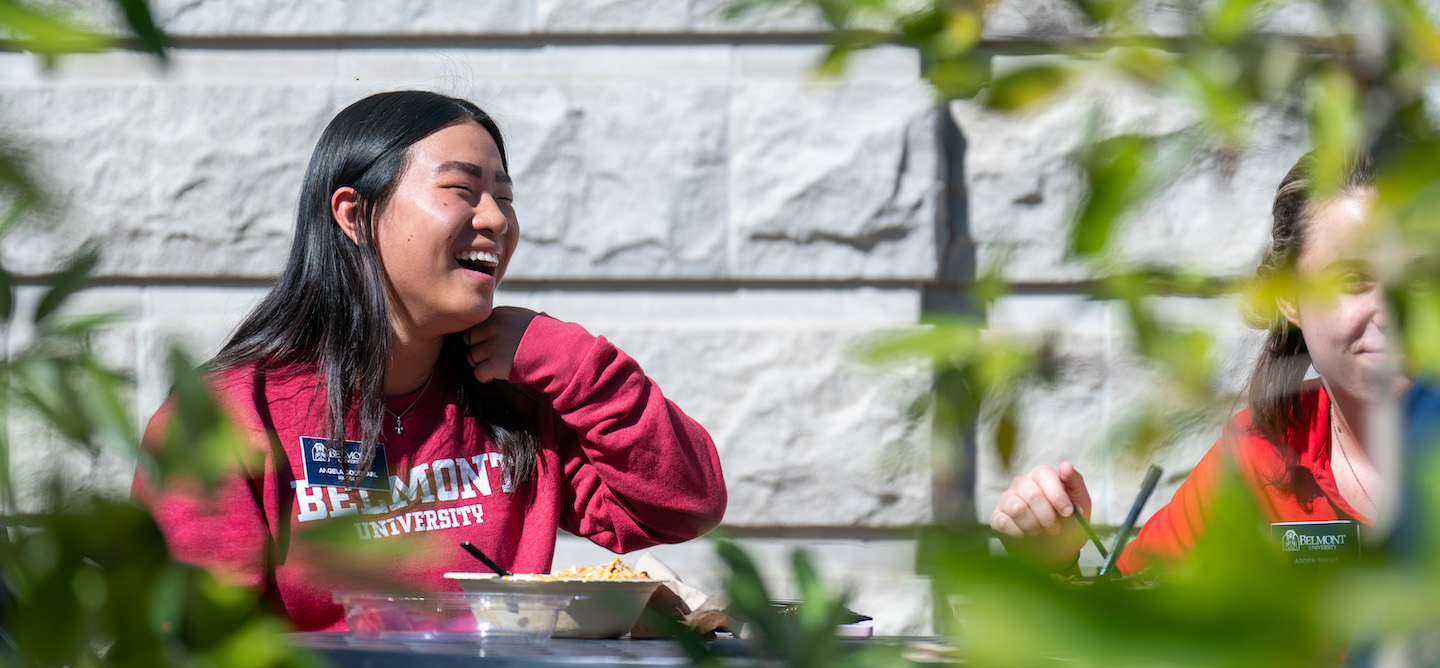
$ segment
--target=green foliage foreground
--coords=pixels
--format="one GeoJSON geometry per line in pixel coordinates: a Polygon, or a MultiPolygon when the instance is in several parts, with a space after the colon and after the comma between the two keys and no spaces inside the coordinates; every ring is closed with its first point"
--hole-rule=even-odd
{"type": "MultiPolygon", "coordinates": [[[[944,638],[956,651],[949,657],[970,666],[1296,666],[1337,665],[1346,659],[1380,651],[1409,660],[1399,665],[1433,665],[1437,658],[1432,649],[1440,626],[1440,560],[1435,559],[1434,531],[1420,552],[1399,558],[1372,544],[1357,565],[1295,567],[1262,528],[1268,526],[1244,484],[1232,476],[1211,509],[1215,521],[1190,558],[1169,568],[1133,576],[1104,579],[1046,573],[1021,561],[993,556],[988,529],[930,527],[920,537],[919,570],[935,580],[944,638]]],[[[846,598],[824,589],[805,554],[795,554],[794,575],[811,607],[806,618],[783,618],[774,612],[761,579],[744,552],[722,540],[719,552],[733,574],[725,587],[735,603],[732,612],[751,625],[750,652],[788,666],[912,666],[905,644],[855,645],[834,636],[837,616],[846,598]]],[[[720,665],[720,654],[697,639],[685,639],[699,665],[720,665]]],[[[1422,489],[1420,496],[1427,517],[1440,517],[1440,482],[1422,489]]],[[[1424,479],[1440,481],[1440,461],[1430,461],[1424,479]]]]}
{"type": "MultiPolygon", "coordinates": [[[[1069,252],[1094,270],[1093,296],[1125,305],[1138,351],[1162,386],[1116,439],[1141,452],[1164,445],[1228,398],[1217,389],[1211,339],[1203,332],[1174,329],[1155,313],[1155,296],[1233,296],[1261,303],[1302,288],[1290,277],[1234,281],[1127,263],[1116,247],[1129,214],[1183,175],[1198,156],[1243,152],[1257,110],[1279,109],[1302,121],[1330,170],[1356,149],[1384,146],[1375,263],[1401,317],[1396,330],[1416,371],[1440,367],[1440,205],[1440,140],[1424,95],[1440,61],[1440,35],[1417,0],[1293,3],[1234,0],[1179,4],[1190,20],[1190,34],[1165,38],[1145,31],[1142,5],[1124,0],[1059,0],[1052,5],[1077,17],[1084,29],[1064,40],[1008,44],[984,38],[989,3],[978,0],[803,0],[830,23],[832,48],[821,69],[838,73],[854,51],[887,42],[915,47],[939,99],[974,98],[996,111],[1022,113],[1056,101],[1087,77],[1109,77],[1153,91],[1195,111],[1198,130],[1180,137],[1092,136],[1073,158],[1084,185],[1069,236],[1069,252]],[[1306,5],[1331,23],[1313,35],[1277,34],[1262,29],[1264,13],[1282,5],[1306,5]],[[997,69],[996,55],[1044,56],[997,69]],[[1354,12],[1373,19],[1355,31],[1354,12]]],[[[1340,571],[1286,567],[1244,492],[1217,499],[1214,528],[1192,558],[1166,574],[1101,582],[1055,576],[989,554],[985,530],[950,526],[924,530],[920,569],[935,579],[941,627],[967,662],[979,665],[1315,665],[1394,637],[1432,641],[1440,624],[1440,561],[1431,540],[1403,562],[1372,548],[1363,564],[1340,571]]],[[[222,586],[204,573],[169,562],[154,522],[134,504],[90,498],[34,517],[8,518],[0,557],[0,666],[306,665],[315,659],[290,649],[251,593],[222,586]]],[[[45,295],[33,311],[17,312],[14,280],[0,268],[0,327],[34,323],[34,337],[0,362],[0,419],[23,407],[83,451],[118,450],[161,480],[179,475],[204,483],[231,461],[235,441],[187,359],[177,356],[170,363],[181,408],[173,436],[187,442],[186,458],[153,459],[140,452],[128,409],[127,379],[95,356],[88,341],[107,319],[65,316],[67,298],[83,286],[96,258],[84,254],[45,281],[45,295]]],[[[1012,461],[1025,389],[1055,381],[1057,366],[1048,341],[996,341],[979,317],[949,316],[914,334],[874,346],[865,354],[878,363],[920,359],[935,366],[935,390],[928,403],[947,449],[983,418],[993,425],[1002,461],[1012,461]]],[[[794,574],[809,605],[797,617],[776,617],[762,580],[743,552],[724,542],[719,552],[734,573],[727,586],[737,614],[752,626],[754,653],[794,666],[903,664],[896,651],[855,652],[833,635],[843,598],[826,589],[806,558],[797,556],[794,574]]],[[[116,41],[24,3],[0,0],[0,25],[10,30],[9,45],[52,59],[64,53],[112,48],[116,41]]],[[[20,153],[0,140],[0,233],[45,202],[20,153]]],[[[115,0],[135,37],[126,44],[162,55],[165,45],[142,0],[115,0]]],[[[1420,495],[1426,518],[1440,522],[1440,474],[1430,462],[1424,465],[1420,495]]],[[[978,311],[1008,290],[999,274],[976,278],[972,293],[978,311]]],[[[13,510],[8,432],[0,429],[0,503],[13,510]]],[[[685,638],[698,663],[720,663],[701,641],[685,638]]],[[[742,0],[737,11],[778,1],[742,0]]]]}
{"type": "MultiPolygon", "coordinates": [[[[941,104],[963,99],[997,114],[1023,115],[1076,101],[1075,91],[1116,86],[1141,91],[1194,116],[1190,130],[1158,136],[1101,130],[1104,110],[1095,110],[1070,163],[1082,183],[1067,238],[1069,259],[1089,269],[1092,280],[1077,287],[1094,298],[1119,304],[1128,318],[1134,353],[1156,381],[1153,390],[1105,440],[1140,461],[1236,405],[1217,367],[1213,334],[1168,323],[1159,312],[1164,297],[1228,298],[1252,312],[1269,313],[1278,296],[1332,296],[1350,288],[1342,275],[1303,281],[1293,274],[1239,279],[1133,262],[1120,244],[1138,212],[1204,161],[1233,164],[1263,129],[1259,118],[1291,118],[1316,153],[1320,194],[1334,191],[1349,155],[1373,153],[1380,178],[1366,255],[1395,312],[1390,339],[1404,342],[1406,373],[1419,376],[1440,370],[1440,138],[1433,92],[1440,56],[1436,6],[1419,0],[1143,2],[1132,0],[1060,0],[1045,3],[975,0],[737,0],[729,5],[734,14],[781,6],[810,11],[828,23],[830,48],[818,70],[827,76],[843,72],[851,55],[880,44],[912,47],[941,104]],[[1060,34],[1005,38],[987,32],[987,20],[996,11],[1041,17],[1060,34]],[[1277,30],[1271,19],[1283,12],[1306,17],[1304,29],[1277,30]],[[1162,10],[1169,28],[1162,34],[1151,26],[1162,10]]],[[[1263,528],[1267,523],[1237,484],[1210,509],[1214,526],[1191,558],[1173,570],[1136,579],[1097,582],[1057,577],[989,554],[987,531],[963,527],[935,527],[925,537],[920,567],[936,579],[942,618],[965,659],[980,665],[1324,665],[1380,647],[1421,665],[1440,662],[1434,641],[1440,624],[1440,561],[1434,538],[1440,531],[1440,470],[1433,461],[1408,461],[1400,469],[1420,482],[1415,492],[1425,530],[1418,552],[1389,556],[1382,540],[1367,544],[1363,563],[1342,569],[1298,569],[1285,565],[1263,528]]],[[[984,273],[968,285],[974,313],[929,314],[926,329],[872,345],[862,354],[880,364],[919,359],[936,370],[930,405],[938,430],[936,461],[955,461],[958,435],[980,428],[1007,467],[1015,458],[1026,393],[1057,381],[1053,336],[1024,341],[994,336],[981,313],[1008,290],[1001,256],[980,259],[984,273]]],[[[1393,439],[1373,447],[1397,454],[1393,439]]]]}
{"type": "MultiPolygon", "coordinates": [[[[116,320],[110,315],[75,315],[66,304],[86,284],[99,258],[94,252],[80,252],[64,267],[41,280],[41,296],[30,310],[17,309],[17,279],[0,266],[0,329],[9,352],[0,361],[0,437],[0,589],[0,667],[51,666],[205,666],[247,668],[320,665],[316,658],[283,642],[286,624],[261,612],[254,592],[221,584],[204,571],[170,561],[161,532],[146,511],[135,503],[75,494],[64,479],[55,479],[38,515],[16,515],[17,501],[10,466],[12,420],[35,420],[60,437],[80,456],[138,461],[156,480],[187,479],[202,485],[233,464],[237,436],[213,405],[193,362],[173,352],[170,367],[182,410],[170,437],[186,444],[157,459],[141,453],[129,397],[132,381],[95,353],[91,339],[116,320]]],[[[166,59],[166,43],[143,0],[114,0],[134,38],[121,39],[84,29],[71,17],[51,7],[4,0],[0,2],[0,32],[7,34],[6,47],[34,53],[47,63],[64,54],[127,46],[166,59]]],[[[29,215],[50,208],[53,198],[30,171],[28,158],[0,136],[0,239],[29,215]]]]}

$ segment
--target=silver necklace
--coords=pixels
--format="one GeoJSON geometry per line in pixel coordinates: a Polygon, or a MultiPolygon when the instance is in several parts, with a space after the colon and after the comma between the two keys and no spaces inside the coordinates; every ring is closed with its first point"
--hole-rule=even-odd
{"type": "Polygon", "coordinates": [[[424,393],[433,377],[433,370],[427,378],[425,383],[412,401],[405,409],[398,413],[391,411],[386,405],[385,410],[395,417],[394,432],[398,435],[403,433],[403,423],[402,419],[418,402],[423,397],[424,393]]]}
{"type": "Polygon", "coordinates": [[[1334,417],[1336,408],[1332,403],[1331,408],[1331,421],[1332,442],[1340,449],[1342,456],[1356,483],[1373,509],[1378,509],[1378,506],[1360,479],[1348,456],[1347,449],[1340,443],[1338,424],[1334,417]]]}

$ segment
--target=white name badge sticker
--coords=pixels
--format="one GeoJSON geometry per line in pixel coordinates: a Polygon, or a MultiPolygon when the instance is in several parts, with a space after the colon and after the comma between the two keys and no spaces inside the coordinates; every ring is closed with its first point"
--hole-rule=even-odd
{"type": "Polygon", "coordinates": [[[350,487],[369,490],[388,491],[389,471],[383,445],[377,443],[375,454],[370,468],[362,479],[353,485],[347,484],[347,479],[352,478],[361,461],[361,443],[357,441],[346,441],[343,449],[330,447],[325,439],[314,437],[301,437],[301,454],[305,462],[306,483],[311,486],[350,487]]]}
{"type": "Polygon", "coordinates": [[[1272,524],[1272,534],[1279,543],[1283,552],[1295,565],[1348,564],[1358,561],[1360,553],[1359,524],[1348,520],[1329,521],[1285,522],[1272,524]]]}

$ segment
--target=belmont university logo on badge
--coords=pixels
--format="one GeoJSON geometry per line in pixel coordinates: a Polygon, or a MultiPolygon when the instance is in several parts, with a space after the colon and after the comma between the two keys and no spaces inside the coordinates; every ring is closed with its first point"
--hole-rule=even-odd
{"type": "Polygon", "coordinates": [[[346,479],[357,473],[361,459],[361,443],[357,441],[344,441],[343,449],[330,446],[325,439],[313,437],[301,437],[301,450],[305,455],[305,466],[306,482],[313,486],[326,486],[349,487],[368,490],[385,491],[389,489],[389,471],[383,446],[377,446],[371,467],[357,483],[346,479]]]}
{"type": "Polygon", "coordinates": [[[1358,559],[1360,554],[1359,525],[1353,521],[1339,520],[1337,521],[1293,522],[1275,523],[1271,525],[1273,533],[1279,540],[1282,550],[1298,565],[1350,563],[1358,559]]]}
{"type": "Polygon", "coordinates": [[[1293,529],[1287,529],[1283,538],[1283,551],[1298,551],[1305,549],[1320,551],[1331,551],[1345,549],[1347,541],[1347,536],[1343,534],[1336,534],[1315,536],[1306,534],[1299,534],[1293,529]]]}

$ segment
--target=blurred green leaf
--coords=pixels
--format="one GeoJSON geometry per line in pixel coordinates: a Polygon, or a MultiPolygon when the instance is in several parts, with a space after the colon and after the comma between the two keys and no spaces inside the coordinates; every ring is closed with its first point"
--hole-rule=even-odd
{"type": "Polygon", "coordinates": [[[929,358],[938,363],[948,362],[958,354],[964,355],[978,346],[981,334],[981,326],[973,320],[954,317],[937,316],[929,318],[916,329],[899,333],[875,340],[861,347],[857,354],[862,361],[879,364],[902,358],[929,358]]]}
{"type": "Polygon", "coordinates": [[[843,73],[849,62],[849,58],[855,49],[851,45],[842,44],[833,46],[828,49],[817,70],[819,75],[823,77],[836,77],[843,73]]]}
{"type": "Polygon", "coordinates": [[[963,40],[969,38],[971,34],[978,37],[978,31],[968,31],[961,25],[962,19],[954,19],[950,17],[973,16],[970,12],[953,12],[936,5],[928,5],[899,19],[896,24],[896,31],[909,42],[927,42],[945,33],[952,22],[956,24],[957,32],[955,36],[963,40]]]}
{"type": "Polygon", "coordinates": [[[1120,73],[1146,84],[1158,85],[1170,77],[1177,60],[1177,55],[1167,51],[1158,45],[1139,44],[1114,49],[1110,55],[1110,65],[1120,73]]]}
{"type": "Polygon", "coordinates": [[[953,4],[943,8],[939,6],[922,7],[916,11],[901,15],[896,22],[896,29],[905,41],[923,46],[924,50],[944,59],[962,59],[971,54],[982,38],[984,21],[979,8],[963,4],[953,4]]]}
{"type": "Polygon", "coordinates": [[[14,315],[15,293],[15,281],[13,275],[1,265],[0,267],[0,323],[10,323],[14,315]]]}
{"type": "Polygon", "coordinates": [[[783,623],[770,604],[772,599],[758,570],[745,552],[731,541],[721,539],[716,542],[717,553],[727,568],[728,574],[725,580],[725,589],[731,600],[732,614],[739,616],[741,620],[754,626],[753,632],[758,646],[765,656],[779,657],[790,655],[791,648],[788,644],[792,639],[786,632],[783,623]]]}
{"type": "Polygon", "coordinates": [[[173,347],[166,361],[173,381],[171,399],[175,404],[174,415],[165,432],[165,441],[149,466],[157,484],[163,486],[169,478],[176,477],[193,480],[209,490],[226,475],[244,470],[256,463],[260,453],[253,449],[247,437],[228,418],[216,403],[202,372],[182,350],[173,347]]]}
{"type": "MultiPolygon", "coordinates": [[[[48,202],[49,198],[45,190],[31,172],[28,166],[30,157],[27,153],[21,150],[7,137],[0,135],[0,200],[4,205],[3,215],[0,215],[0,238],[4,237],[12,229],[28,214],[48,202]]],[[[7,321],[10,313],[7,307],[5,312],[7,321]]]]}
{"type": "Polygon", "coordinates": [[[1440,142],[1433,140],[1409,140],[1381,166],[1374,215],[1381,220],[1392,217],[1401,234],[1409,243],[1416,256],[1407,261],[1417,279],[1428,281],[1435,275],[1434,267],[1440,266],[1440,142]]]}
{"type": "Polygon", "coordinates": [[[1342,185],[1341,180],[1361,143],[1363,130],[1363,116],[1359,105],[1358,92],[1354,82],[1347,73],[1335,68],[1326,68],[1313,80],[1311,92],[1312,99],[1311,126],[1314,132],[1314,190],[1322,197],[1334,192],[1342,185]]]}
{"type": "Polygon", "coordinates": [[[802,598],[795,615],[790,619],[792,628],[789,633],[796,635],[802,644],[796,650],[795,659],[803,657],[804,661],[791,661],[795,665],[811,666],[818,668],[835,665],[840,661],[841,646],[837,639],[837,630],[844,610],[844,597],[834,597],[828,586],[822,582],[808,555],[803,551],[798,550],[792,554],[792,567],[802,598]]]}
{"type": "Polygon", "coordinates": [[[1017,439],[1016,433],[1017,431],[1015,409],[1014,404],[1009,404],[1001,414],[997,427],[995,439],[996,449],[1004,470],[1011,470],[1014,461],[1017,439]]]}
{"type": "Polygon", "coordinates": [[[53,358],[36,356],[20,360],[15,366],[15,378],[18,384],[17,392],[46,419],[47,423],[73,442],[93,447],[91,423],[79,407],[81,403],[77,395],[70,368],[63,361],[53,358]]]}
{"type": "Polygon", "coordinates": [[[1250,64],[1252,68],[1255,88],[1253,92],[1263,103],[1274,104],[1284,104],[1288,96],[1302,88],[1298,83],[1309,74],[1309,66],[1312,61],[1308,53],[1301,46],[1290,40],[1278,39],[1269,39],[1262,44],[1250,64]]]}
{"type": "Polygon", "coordinates": [[[953,9],[949,15],[944,17],[942,34],[945,40],[945,47],[957,55],[967,53],[978,45],[983,37],[984,19],[981,6],[962,6],[957,9],[953,9]]]}
{"type": "Polygon", "coordinates": [[[988,64],[981,59],[951,59],[938,62],[926,70],[925,74],[928,80],[942,98],[966,98],[973,97],[989,83],[990,75],[988,64]]]}
{"type": "Polygon", "coordinates": [[[986,100],[988,107],[1008,111],[1015,111],[1032,108],[1048,101],[1072,79],[1071,69],[1052,63],[1044,63],[1027,67],[996,77],[991,84],[986,100]]]}
{"type": "Polygon", "coordinates": [[[1244,141],[1255,92],[1247,76],[1249,72],[1240,54],[1225,49],[1214,48],[1202,50],[1192,54],[1173,69],[1171,88],[1185,97],[1200,111],[1206,128],[1216,138],[1227,145],[1236,145],[1244,141]]]}
{"type": "Polygon", "coordinates": [[[1217,44],[1232,44],[1246,36],[1251,30],[1251,22],[1258,5],[1268,4],[1263,0],[1220,0],[1207,4],[1204,10],[1205,14],[1204,28],[1207,36],[1217,44]]]}
{"type": "Polygon", "coordinates": [[[791,3],[786,0],[730,0],[721,7],[721,17],[727,20],[737,20],[771,7],[776,7],[791,3]]]}
{"type": "Polygon", "coordinates": [[[1074,224],[1070,251],[1079,256],[1092,256],[1103,252],[1108,248],[1114,229],[1123,213],[1144,196],[1141,173],[1143,163],[1142,154],[1147,148],[1145,140],[1132,136],[1125,136],[1094,145],[1080,157],[1080,165],[1089,185],[1089,193],[1074,224]]]}
{"type": "Polygon", "coordinates": [[[1130,13],[1132,6],[1132,0],[1074,0],[1074,5],[1091,21],[1098,24],[1106,24],[1122,20],[1130,13]]]}
{"type": "MultiPolygon", "coordinates": [[[[888,665],[908,665],[894,648],[875,648],[867,653],[846,645],[837,634],[838,627],[855,615],[846,608],[848,595],[835,593],[833,588],[823,581],[808,554],[800,549],[791,554],[792,574],[801,599],[798,603],[777,605],[766,589],[763,578],[746,552],[730,540],[716,540],[717,552],[728,569],[724,587],[731,602],[730,613],[746,624],[744,637],[753,657],[793,668],[875,668],[888,665]]],[[[692,655],[705,655],[704,651],[693,651],[692,655]]]]}
{"type": "MultiPolygon", "coordinates": [[[[44,337],[67,341],[82,341],[101,330],[120,323],[125,319],[123,315],[115,312],[98,311],[70,315],[49,317],[37,327],[38,333],[44,337]]],[[[43,344],[36,344],[41,348],[48,347],[43,344]]]]}
{"type": "Polygon", "coordinates": [[[81,372],[86,380],[83,396],[85,413],[90,416],[96,431],[95,436],[106,444],[118,446],[125,457],[134,457],[140,454],[139,432],[132,416],[131,405],[131,391],[134,379],[122,373],[115,371],[92,359],[82,360],[81,372]]]}
{"type": "Polygon", "coordinates": [[[0,596],[0,615],[25,665],[120,666],[164,666],[201,665],[245,667],[321,665],[315,657],[291,647],[282,637],[289,629],[258,615],[256,592],[220,586],[212,577],[196,568],[172,563],[167,556],[164,539],[146,511],[133,503],[93,499],[76,509],[44,515],[37,531],[23,533],[16,542],[0,541],[0,576],[16,597],[11,601],[0,596]]]}
{"type": "MultiPolygon", "coordinates": [[[[1075,158],[1089,190],[1073,223],[1071,237],[1071,252],[1079,258],[1094,261],[1103,269],[1118,227],[1127,214],[1181,176],[1192,163],[1198,152],[1197,139],[1192,136],[1173,137],[1162,143],[1134,135],[1123,135],[1082,147],[1075,158]]],[[[1114,269],[1108,269],[1105,274],[1116,273],[1114,269]]]]}
{"type": "Polygon", "coordinates": [[[156,56],[163,62],[168,58],[168,39],[161,30],[154,20],[148,4],[145,0],[114,0],[121,6],[127,22],[143,49],[156,56]]]}
{"type": "Polygon", "coordinates": [[[1413,372],[1422,372],[1432,375],[1440,374],[1440,336],[1436,336],[1436,332],[1440,332],[1440,286],[1431,283],[1415,285],[1413,289],[1401,294],[1399,305],[1404,316],[1400,319],[1405,345],[1404,349],[1408,360],[1414,365],[1413,372]]]}
{"type": "Polygon", "coordinates": [[[37,323],[42,323],[66,302],[68,298],[85,287],[99,260],[99,252],[91,247],[81,251],[68,259],[64,267],[48,279],[49,287],[36,307],[34,319],[37,323]]]}
{"type": "Polygon", "coordinates": [[[23,49],[49,56],[71,53],[85,53],[99,51],[111,45],[111,40],[100,34],[80,26],[73,18],[54,7],[36,8],[19,0],[0,0],[0,25],[9,29],[13,43],[23,49]]]}
{"type": "Polygon", "coordinates": [[[1440,33],[1437,29],[1426,6],[1415,0],[1387,0],[1376,5],[1386,13],[1389,20],[1388,26],[1400,39],[1409,52],[1432,67],[1440,65],[1440,33]]]}

